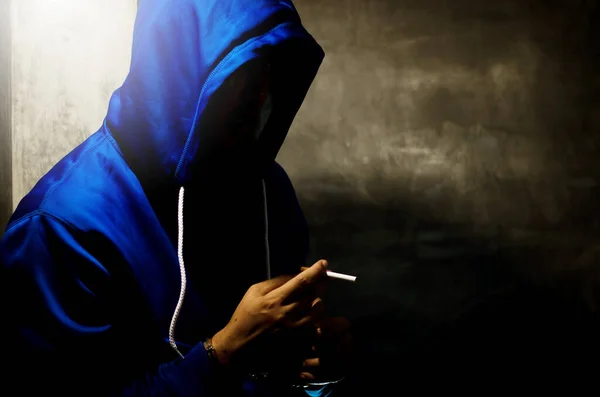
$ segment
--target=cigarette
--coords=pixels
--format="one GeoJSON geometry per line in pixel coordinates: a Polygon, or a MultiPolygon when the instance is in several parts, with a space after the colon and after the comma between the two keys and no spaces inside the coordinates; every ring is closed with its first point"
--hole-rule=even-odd
{"type": "MultiPolygon", "coordinates": [[[[331,271],[327,271],[326,274],[328,277],[336,279],[348,281],[352,282],[356,282],[357,277],[355,276],[345,274],[331,271]]],[[[301,267],[302,272],[303,271],[308,269],[308,267],[301,267]]]]}
{"type": "Polygon", "coordinates": [[[331,271],[327,271],[326,273],[328,277],[336,279],[344,280],[352,282],[356,282],[357,277],[355,276],[339,273],[331,271]]]}

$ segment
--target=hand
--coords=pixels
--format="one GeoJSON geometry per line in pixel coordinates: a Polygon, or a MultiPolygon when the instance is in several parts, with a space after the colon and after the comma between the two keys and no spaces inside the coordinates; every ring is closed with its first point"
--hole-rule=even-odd
{"type": "Polygon", "coordinates": [[[318,340],[316,344],[313,348],[313,356],[303,361],[303,368],[300,374],[300,378],[307,381],[322,380],[334,380],[343,377],[352,366],[354,343],[353,338],[350,332],[350,324],[348,320],[340,317],[324,319],[318,324],[317,329],[318,340]]]}
{"type": "MultiPolygon", "coordinates": [[[[244,366],[257,361],[264,361],[269,354],[274,353],[284,356],[280,346],[276,349],[266,343],[263,347],[253,353],[247,354],[248,346],[259,340],[269,341],[265,337],[275,336],[283,331],[289,330],[298,332],[304,329],[308,329],[315,323],[315,311],[311,309],[315,301],[317,292],[315,288],[320,280],[326,276],[327,262],[322,260],[317,262],[307,270],[295,276],[282,276],[253,285],[248,289],[227,325],[213,337],[212,343],[215,349],[218,360],[224,364],[235,363],[239,366],[244,366]]],[[[289,347],[294,348],[292,340],[289,347]]]]}

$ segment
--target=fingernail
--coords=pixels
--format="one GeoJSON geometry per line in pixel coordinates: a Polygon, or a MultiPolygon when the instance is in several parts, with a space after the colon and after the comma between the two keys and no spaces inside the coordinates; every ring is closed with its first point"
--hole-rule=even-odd
{"type": "Polygon", "coordinates": [[[323,266],[323,267],[327,269],[328,267],[328,262],[326,260],[322,260],[322,262],[321,262],[323,266]]]}

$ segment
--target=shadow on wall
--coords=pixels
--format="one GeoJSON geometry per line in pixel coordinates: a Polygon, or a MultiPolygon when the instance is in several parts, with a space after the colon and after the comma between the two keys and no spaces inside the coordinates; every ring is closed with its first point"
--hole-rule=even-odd
{"type": "Polygon", "coordinates": [[[511,0],[491,2],[426,0],[330,1],[303,0],[296,2],[305,24],[327,51],[327,58],[281,152],[280,160],[294,181],[312,229],[313,259],[326,257],[334,269],[359,275],[360,285],[336,284],[329,292],[332,311],[352,318],[360,344],[359,372],[346,391],[347,395],[375,395],[374,390],[404,390],[407,384],[439,387],[441,379],[465,387],[480,378],[515,387],[524,376],[532,385],[538,379],[533,368],[544,374],[543,386],[583,375],[588,361],[598,357],[597,291],[600,253],[600,133],[600,82],[596,75],[599,53],[592,24],[598,14],[598,2],[511,0]]]}
{"type": "Polygon", "coordinates": [[[505,387],[533,386],[542,379],[545,387],[554,385],[556,381],[573,380],[587,372],[600,354],[600,326],[597,315],[570,294],[543,287],[514,274],[515,259],[536,258],[539,246],[504,246],[497,243],[503,239],[499,230],[475,231],[468,225],[450,225],[410,205],[380,206],[349,199],[347,195],[327,193],[314,202],[303,202],[305,213],[311,223],[313,262],[322,257],[327,258],[332,269],[357,275],[359,281],[355,284],[331,281],[326,298],[331,315],[349,317],[357,343],[357,372],[349,377],[343,396],[388,394],[390,390],[405,391],[415,387],[437,389],[442,381],[446,390],[475,387],[472,380],[497,382],[505,387]]]}

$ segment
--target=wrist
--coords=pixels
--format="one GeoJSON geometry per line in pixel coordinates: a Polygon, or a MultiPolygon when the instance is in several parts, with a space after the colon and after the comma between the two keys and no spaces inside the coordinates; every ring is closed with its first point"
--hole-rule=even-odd
{"type": "MultiPolygon", "coordinates": [[[[218,332],[209,340],[212,347],[212,354],[215,358],[218,363],[224,366],[230,365],[232,357],[237,349],[234,344],[232,338],[229,337],[224,330],[218,332]]],[[[205,341],[205,348],[209,347],[205,341]]]]}
{"type": "Polygon", "coordinates": [[[203,342],[203,346],[207,353],[211,362],[213,370],[213,379],[218,387],[233,390],[240,385],[244,380],[242,375],[238,370],[237,366],[231,365],[230,360],[231,356],[228,351],[219,343],[221,335],[216,334],[212,338],[208,338],[203,342]]]}

